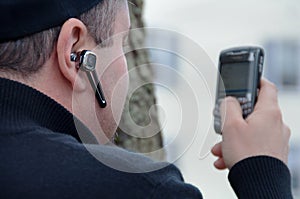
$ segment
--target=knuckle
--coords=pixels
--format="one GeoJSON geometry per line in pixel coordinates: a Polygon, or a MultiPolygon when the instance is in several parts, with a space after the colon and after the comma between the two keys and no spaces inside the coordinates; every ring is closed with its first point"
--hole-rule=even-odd
{"type": "Polygon", "coordinates": [[[291,136],[291,130],[289,126],[285,125],[285,130],[286,128],[285,132],[288,138],[288,140],[291,136]]]}
{"type": "Polygon", "coordinates": [[[274,90],[277,94],[278,91],[277,86],[273,83],[271,82],[269,82],[269,85],[270,89],[274,90]]]}
{"type": "Polygon", "coordinates": [[[275,107],[277,108],[273,108],[270,112],[271,115],[273,119],[277,121],[278,122],[282,122],[283,120],[283,118],[282,113],[279,107],[275,107]]]}

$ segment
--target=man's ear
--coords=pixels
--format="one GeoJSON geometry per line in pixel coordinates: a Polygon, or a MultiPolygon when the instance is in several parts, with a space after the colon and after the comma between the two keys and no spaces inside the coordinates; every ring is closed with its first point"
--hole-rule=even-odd
{"type": "Polygon", "coordinates": [[[71,18],[64,23],[61,29],[57,42],[57,48],[56,48],[59,67],[60,72],[76,91],[82,91],[86,89],[87,84],[86,77],[84,73],[79,73],[78,63],[71,61],[70,57],[71,53],[77,52],[81,51],[85,49],[92,49],[92,40],[88,33],[86,26],[79,20],[74,18],[71,18]]]}

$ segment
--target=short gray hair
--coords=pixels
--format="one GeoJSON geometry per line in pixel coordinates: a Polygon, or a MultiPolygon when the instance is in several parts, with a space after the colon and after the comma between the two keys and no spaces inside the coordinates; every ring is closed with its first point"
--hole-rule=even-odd
{"type": "MultiPolygon", "coordinates": [[[[0,43],[0,71],[7,72],[25,77],[37,72],[50,57],[58,38],[61,28],[62,27],[56,27],[43,31],[17,40],[0,43]]],[[[82,21],[87,27],[89,33],[94,39],[97,44],[100,44],[109,38],[113,33],[113,29],[117,11],[120,5],[124,1],[118,0],[105,0],[100,3],[88,11],[79,16],[78,19],[82,21]]]]}

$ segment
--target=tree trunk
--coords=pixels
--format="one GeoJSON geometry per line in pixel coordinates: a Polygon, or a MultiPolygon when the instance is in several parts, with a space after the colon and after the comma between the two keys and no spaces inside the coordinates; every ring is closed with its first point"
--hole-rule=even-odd
{"type": "MultiPolygon", "coordinates": [[[[156,102],[153,84],[148,84],[144,85],[143,82],[153,82],[153,72],[147,64],[149,64],[149,56],[147,50],[135,50],[126,54],[128,65],[130,83],[129,87],[135,85],[141,85],[143,86],[138,87],[132,95],[127,97],[127,101],[120,124],[118,131],[118,135],[115,142],[120,146],[131,151],[143,153],[157,160],[164,160],[164,151],[162,150],[163,142],[158,117],[157,109],[152,107],[156,102]],[[148,126],[151,122],[151,127],[148,126]]],[[[137,28],[143,28],[144,25],[142,17],[143,11],[143,0],[131,0],[129,4],[131,17],[131,23],[132,29],[137,28]]],[[[145,40],[146,35],[144,31],[141,29],[128,36],[131,49],[135,49],[135,46],[141,46],[145,40]]]]}

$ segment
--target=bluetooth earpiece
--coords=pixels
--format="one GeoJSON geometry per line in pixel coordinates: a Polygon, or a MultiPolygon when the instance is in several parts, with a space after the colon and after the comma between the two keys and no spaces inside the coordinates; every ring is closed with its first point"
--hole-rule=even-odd
{"type": "Polygon", "coordinates": [[[71,53],[70,59],[74,62],[79,62],[79,69],[85,72],[86,72],[87,75],[89,80],[92,87],[95,92],[96,97],[99,104],[101,108],[105,108],[107,104],[101,86],[98,76],[95,69],[96,69],[96,61],[97,59],[96,54],[88,50],[83,50],[83,51],[76,53],[71,53]]]}

